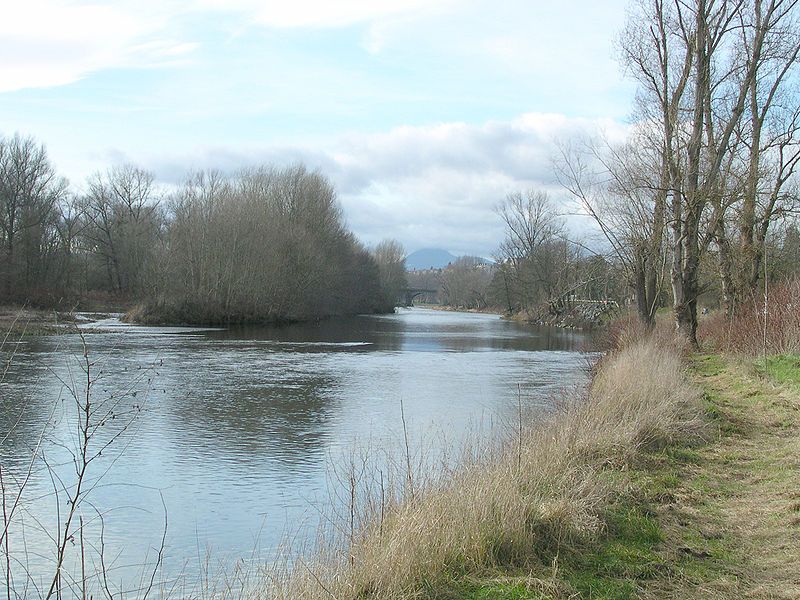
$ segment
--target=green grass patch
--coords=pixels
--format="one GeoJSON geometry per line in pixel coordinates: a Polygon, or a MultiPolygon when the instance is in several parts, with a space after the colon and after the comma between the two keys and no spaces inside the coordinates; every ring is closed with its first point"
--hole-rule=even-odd
{"type": "MultiPolygon", "coordinates": [[[[768,357],[766,375],[771,379],[778,383],[800,387],[800,355],[779,355],[768,357]]],[[[756,363],[756,368],[760,375],[765,375],[763,358],[756,363]]]]}
{"type": "MultiPolygon", "coordinates": [[[[529,589],[525,584],[519,584],[496,582],[489,582],[485,583],[466,587],[460,591],[458,596],[459,600],[547,600],[551,597],[534,590],[529,589]]],[[[443,600],[447,597],[442,597],[437,600],[443,600]]]]}
{"type": "Polygon", "coordinates": [[[696,449],[692,448],[677,446],[669,446],[664,449],[664,454],[677,464],[688,464],[697,465],[701,463],[703,459],[700,453],[696,449]]]}
{"type": "Polygon", "coordinates": [[[664,540],[656,517],[645,506],[622,503],[610,507],[603,516],[607,529],[605,535],[592,546],[561,557],[560,575],[584,598],[622,600],[635,597],[639,587],[636,581],[655,578],[665,567],[655,548],[664,540]]]}
{"type": "Polygon", "coordinates": [[[696,374],[703,377],[712,377],[721,374],[725,369],[725,360],[720,354],[699,354],[694,356],[691,365],[691,371],[696,374]]]}
{"type": "Polygon", "coordinates": [[[703,396],[703,403],[705,415],[709,422],[719,429],[720,434],[727,436],[745,434],[747,430],[747,424],[739,417],[735,414],[735,410],[729,407],[729,405],[718,393],[706,390],[703,396]]]}
{"type": "MultiPolygon", "coordinates": [[[[606,527],[597,539],[562,548],[551,556],[540,556],[541,563],[549,577],[554,573],[560,588],[566,585],[567,595],[559,593],[558,597],[571,597],[596,600],[632,600],[637,597],[643,580],[652,580],[665,572],[667,568],[657,551],[664,538],[656,517],[645,504],[626,499],[611,506],[601,515],[606,527]]],[[[454,576],[452,588],[439,590],[432,598],[439,600],[546,600],[553,597],[542,591],[547,588],[526,583],[524,578],[471,580],[454,576]]]]}

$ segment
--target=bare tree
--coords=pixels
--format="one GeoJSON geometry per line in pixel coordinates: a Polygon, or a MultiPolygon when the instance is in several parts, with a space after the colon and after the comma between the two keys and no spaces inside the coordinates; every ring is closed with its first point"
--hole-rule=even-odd
{"type": "Polygon", "coordinates": [[[408,285],[406,277],[405,260],[406,252],[402,245],[397,240],[382,240],[375,248],[372,254],[379,268],[382,300],[383,305],[388,311],[402,301],[402,296],[408,285]]]}
{"type": "MultiPolygon", "coordinates": [[[[737,224],[732,232],[725,227],[725,220],[720,220],[717,238],[724,300],[731,315],[739,302],[748,301],[757,288],[762,271],[763,251],[772,222],[797,210],[798,196],[796,186],[792,185],[800,157],[800,105],[796,89],[786,88],[796,74],[800,49],[800,24],[792,10],[795,2],[754,2],[751,15],[739,14],[737,51],[745,60],[759,63],[757,74],[749,80],[744,114],[734,131],[734,140],[731,151],[735,180],[737,224]]],[[[746,82],[736,80],[740,86],[746,82]]]]}
{"type": "Polygon", "coordinates": [[[66,181],[58,176],[49,160],[44,146],[38,144],[32,139],[16,135],[9,139],[0,137],[0,242],[3,248],[3,258],[0,264],[0,282],[5,292],[27,290],[41,284],[46,276],[54,243],[54,226],[57,215],[56,209],[66,190],[66,181]]]}
{"type": "Polygon", "coordinates": [[[548,299],[558,287],[558,273],[564,266],[552,256],[559,253],[555,246],[563,234],[564,226],[563,220],[549,196],[544,192],[529,189],[525,194],[517,192],[509,194],[504,201],[497,206],[496,210],[506,226],[506,236],[498,251],[498,262],[508,265],[507,274],[515,291],[518,306],[523,309],[529,309],[548,299]]]}
{"type": "Polygon", "coordinates": [[[560,155],[554,165],[557,177],[562,186],[578,199],[583,209],[598,225],[615,260],[623,268],[628,284],[635,292],[637,313],[641,321],[650,328],[654,325],[656,311],[659,307],[665,279],[664,231],[665,227],[666,193],[660,175],[660,153],[654,148],[646,127],[634,131],[628,141],[620,145],[592,140],[560,145],[560,155]]]}
{"type": "Polygon", "coordinates": [[[153,175],[134,166],[115,167],[104,173],[96,173],[89,181],[84,208],[90,226],[85,229],[85,234],[89,239],[95,253],[100,256],[105,268],[109,286],[114,291],[127,295],[141,293],[146,286],[148,270],[151,266],[160,228],[159,204],[161,200],[155,189],[153,175]]]}
{"type": "MultiPolygon", "coordinates": [[[[720,236],[721,224],[737,197],[729,176],[734,171],[737,137],[756,89],[764,82],[769,65],[770,48],[785,36],[785,28],[790,27],[797,0],[693,0],[689,2],[658,0],[640,2],[621,43],[623,61],[640,84],[637,108],[639,119],[653,124],[652,131],[657,134],[660,163],[661,187],[666,192],[672,248],[671,277],[676,325],[696,345],[697,307],[701,259],[712,242],[720,236]]],[[[782,76],[772,79],[776,92],[781,89],[782,76]]]]}

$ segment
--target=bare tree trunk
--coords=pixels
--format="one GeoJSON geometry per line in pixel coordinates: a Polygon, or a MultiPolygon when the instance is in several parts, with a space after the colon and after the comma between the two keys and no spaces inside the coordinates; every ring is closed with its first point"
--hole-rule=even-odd
{"type": "Polygon", "coordinates": [[[736,288],[734,280],[734,270],[733,259],[729,239],[728,241],[723,219],[717,224],[717,231],[715,235],[715,239],[718,249],[718,264],[721,287],[722,305],[728,317],[732,317],[735,311],[736,301],[736,288]]]}
{"type": "Polygon", "coordinates": [[[649,269],[646,265],[646,259],[642,257],[635,263],[634,284],[636,299],[637,314],[640,320],[648,329],[652,329],[655,323],[654,316],[651,310],[650,293],[647,289],[651,287],[649,269]]]}

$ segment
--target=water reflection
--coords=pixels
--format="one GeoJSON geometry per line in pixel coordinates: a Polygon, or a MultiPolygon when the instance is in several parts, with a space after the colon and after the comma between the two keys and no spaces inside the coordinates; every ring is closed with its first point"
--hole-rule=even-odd
{"type": "Polygon", "coordinates": [[[174,384],[175,389],[170,398],[168,417],[177,444],[201,453],[206,448],[222,454],[234,453],[239,463],[254,463],[266,459],[289,464],[308,462],[322,454],[328,431],[327,422],[335,409],[336,402],[329,392],[337,386],[335,374],[300,370],[297,360],[291,361],[291,355],[272,355],[268,358],[246,361],[235,352],[233,357],[227,356],[229,364],[212,368],[185,371],[174,384]]]}

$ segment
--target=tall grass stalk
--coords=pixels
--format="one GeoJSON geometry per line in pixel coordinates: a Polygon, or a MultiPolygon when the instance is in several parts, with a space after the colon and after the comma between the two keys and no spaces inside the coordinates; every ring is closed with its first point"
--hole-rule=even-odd
{"type": "MultiPolygon", "coordinates": [[[[7,591],[4,598],[84,599],[102,594],[111,599],[125,594],[145,600],[154,590],[163,561],[167,523],[165,515],[164,531],[155,564],[141,563],[143,582],[134,590],[112,590],[109,583],[102,511],[93,504],[91,494],[119,456],[135,437],[134,430],[150,386],[149,369],[142,370],[120,391],[99,390],[98,385],[104,378],[105,361],[91,358],[88,343],[81,331],[76,329],[81,349],[76,357],[65,353],[66,372],[62,377],[53,371],[50,376],[61,384],[61,390],[57,398],[53,398],[43,426],[36,439],[26,450],[27,456],[17,473],[0,464],[0,559],[7,591]],[[50,540],[52,550],[48,553],[28,552],[27,538],[32,535],[50,540]],[[49,493],[31,490],[34,478],[51,482],[52,488],[49,493]],[[87,528],[100,521],[99,549],[87,533],[87,528]],[[61,437],[55,427],[57,411],[60,418],[71,425],[67,434],[61,437]],[[43,507],[43,502],[53,505],[40,514],[32,508],[34,503],[43,507]],[[96,513],[97,517],[86,520],[83,513],[87,510],[96,513]],[[52,458],[51,453],[61,452],[61,458],[52,458]]],[[[10,397],[0,397],[3,409],[16,410],[18,414],[11,419],[10,430],[0,433],[0,450],[5,450],[5,444],[21,421],[27,404],[10,397]]],[[[7,334],[0,342],[0,355],[9,354],[0,376],[0,385],[5,380],[19,346],[18,342],[10,349],[7,334]]]]}

